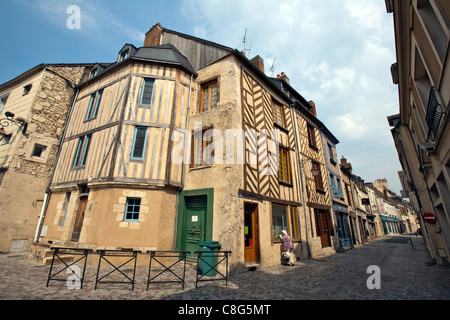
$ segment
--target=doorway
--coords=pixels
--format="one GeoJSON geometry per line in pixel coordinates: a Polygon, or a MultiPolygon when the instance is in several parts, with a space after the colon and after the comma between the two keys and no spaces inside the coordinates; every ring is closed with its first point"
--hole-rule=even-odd
{"type": "Polygon", "coordinates": [[[212,239],[213,202],[213,189],[204,189],[202,190],[181,191],[179,199],[178,218],[176,242],[176,248],[180,251],[189,251],[188,258],[190,261],[196,257],[195,251],[199,251],[199,241],[211,241],[212,239]]]}
{"type": "Polygon", "coordinates": [[[260,258],[259,241],[259,233],[258,224],[259,226],[258,217],[258,204],[246,203],[244,205],[244,219],[245,251],[245,262],[248,263],[252,262],[254,263],[258,263],[260,258]]]}
{"type": "Polygon", "coordinates": [[[86,209],[87,205],[88,197],[87,195],[84,195],[79,198],[79,203],[77,213],[73,230],[72,237],[71,241],[78,242],[83,224],[86,209]]]}
{"type": "Polygon", "coordinates": [[[317,230],[318,236],[321,238],[322,248],[329,247],[331,247],[330,228],[328,216],[327,211],[320,209],[315,209],[315,211],[317,230]]]}

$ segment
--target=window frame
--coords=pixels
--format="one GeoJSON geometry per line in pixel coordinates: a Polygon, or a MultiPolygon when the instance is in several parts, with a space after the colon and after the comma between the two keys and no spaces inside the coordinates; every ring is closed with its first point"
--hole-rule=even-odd
{"type": "Polygon", "coordinates": [[[102,89],[95,93],[90,96],[90,100],[87,111],[85,121],[89,121],[97,118],[99,107],[100,104],[103,96],[104,90],[102,89]]]}
{"type": "Polygon", "coordinates": [[[78,144],[76,150],[75,156],[73,162],[72,168],[75,169],[80,169],[85,168],[87,161],[87,157],[90,147],[92,138],[92,134],[88,134],[88,135],[81,136],[78,140],[78,144]],[[82,156],[80,158],[80,151],[82,152],[82,156]]]}
{"type": "Polygon", "coordinates": [[[32,150],[31,157],[32,158],[37,158],[42,160],[46,158],[45,157],[47,150],[47,146],[41,144],[35,143],[32,150]],[[36,152],[37,148],[41,148],[41,151],[39,156],[37,155],[35,155],[35,150],[36,152]]]}
{"type": "Polygon", "coordinates": [[[66,220],[69,204],[70,204],[71,192],[66,192],[63,206],[64,210],[64,214],[61,221],[60,226],[64,226],[66,220]]]}
{"type": "Polygon", "coordinates": [[[317,191],[325,192],[324,191],[324,187],[321,170],[321,166],[320,163],[313,161],[312,162],[312,170],[316,170],[315,169],[318,171],[318,175],[313,177],[315,181],[316,192],[317,191]]]}
{"type": "Polygon", "coordinates": [[[139,103],[140,106],[151,107],[152,107],[153,103],[154,96],[154,92],[156,81],[156,79],[154,78],[143,78],[143,82],[141,88],[141,93],[139,103]],[[146,87],[146,83],[148,82],[151,81],[152,83],[151,90],[150,103],[148,104],[143,102],[144,98],[144,95],[146,87]]]}
{"type": "Polygon", "coordinates": [[[290,155],[289,150],[281,146],[279,146],[279,159],[278,178],[279,182],[285,184],[292,185],[291,172],[290,155]],[[283,155],[286,155],[286,161],[283,161],[284,159],[283,155]],[[287,177],[287,180],[284,179],[287,177]]]}
{"type": "Polygon", "coordinates": [[[1,146],[6,145],[10,143],[13,136],[12,134],[5,134],[4,136],[3,134],[3,139],[1,141],[1,146]]]}
{"type": "Polygon", "coordinates": [[[124,215],[124,221],[127,222],[140,222],[140,211],[142,203],[142,198],[134,197],[127,197],[126,200],[124,215]],[[128,211],[131,205],[133,209],[137,207],[138,209],[137,213],[134,211],[128,211]],[[130,205],[130,201],[136,201],[139,200],[139,204],[134,203],[130,205]],[[129,217],[129,214],[131,214],[131,217],[129,217]],[[137,217],[134,216],[137,214],[137,217]]]}
{"type": "Polygon", "coordinates": [[[10,93],[6,94],[2,96],[0,96],[0,115],[7,102],[10,95],[10,93]]]}
{"type": "Polygon", "coordinates": [[[213,149],[212,162],[208,163],[206,158],[205,160],[203,156],[207,148],[211,147],[214,148],[214,140],[213,127],[209,127],[202,130],[201,139],[202,144],[201,153],[201,163],[197,163],[199,154],[198,143],[199,137],[197,137],[192,133],[191,160],[190,168],[193,168],[210,166],[213,164],[215,155],[215,149],[213,149]],[[211,135],[206,135],[207,133],[211,133],[211,135]],[[211,141],[206,141],[209,139],[211,141]]]}
{"type": "Polygon", "coordinates": [[[273,120],[275,124],[283,128],[287,127],[286,126],[285,118],[284,109],[283,105],[273,100],[272,101],[272,108],[273,120]],[[281,124],[279,123],[280,117],[281,115],[281,124]]]}
{"type": "Polygon", "coordinates": [[[316,134],[314,126],[313,126],[308,123],[307,126],[308,134],[309,146],[315,150],[317,151],[318,149],[316,141],[316,134]]]}
{"type": "Polygon", "coordinates": [[[213,110],[214,109],[218,107],[219,101],[220,90],[219,89],[219,80],[220,79],[217,78],[210,80],[201,84],[200,85],[200,90],[199,109],[199,113],[200,113],[213,110]],[[209,108],[204,109],[205,103],[205,97],[204,95],[205,91],[205,87],[207,87],[208,94],[206,102],[207,102],[207,107],[209,108]],[[211,94],[213,93],[212,85],[214,85],[215,83],[215,95],[211,94]],[[213,106],[213,101],[215,102],[213,106]],[[215,99],[212,98],[214,97],[215,99]]]}
{"type": "Polygon", "coordinates": [[[148,131],[148,127],[142,126],[136,126],[135,129],[134,137],[132,147],[130,158],[132,160],[143,160],[145,156],[146,147],[147,141],[148,131]],[[137,140],[136,139],[138,135],[138,131],[140,130],[144,130],[144,138],[142,150],[142,154],[140,157],[136,157],[134,156],[136,149],[136,144],[137,140]]]}
{"type": "Polygon", "coordinates": [[[121,62],[128,58],[130,54],[130,49],[127,49],[120,53],[119,62],[121,62]]]}
{"type": "Polygon", "coordinates": [[[279,243],[283,241],[279,237],[281,230],[285,230],[288,232],[292,242],[301,242],[301,228],[298,207],[294,206],[276,203],[271,203],[271,210],[272,238],[272,242],[276,242],[279,243]],[[286,221],[287,225],[283,225],[279,231],[279,234],[275,234],[276,229],[274,227],[275,220],[274,217],[274,207],[286,208],[284,214],[285,214],[284,218],[286,221]]]}

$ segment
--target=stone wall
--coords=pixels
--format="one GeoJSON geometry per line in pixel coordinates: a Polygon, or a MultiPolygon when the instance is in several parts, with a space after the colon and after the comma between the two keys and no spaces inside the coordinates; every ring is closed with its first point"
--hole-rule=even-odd
{"type": "MultiPolygon", "coordinates": [[[[42,209],[46,189],[49,183],[57,155],[59,145],[75,93],[75,86],[83,76],[85,68],[81,66],[69,67],[47,66],[38,81],[33,82],[33,99],[23,100],[27,105],[17,101],[21,111],[20,115],[24,117],[28,124],[27,132],[23,135],[19,129],[14,134],[14,143],[8,151],[7,169],[0,188],[0,208],[2,212],[0,219],[0,251],[9,252],[15,243],[26,243],[26,245],[14,250],[27,250],[35,235],[36,229],[42,209]],[[44,150],[37,156],[33,154],[36,145],[44,150]]],[[[11,90],[19,91],[31,80],[27,79],[11,90]]],[[[14,104],[7,104],[9,111],[15,113],[14,104]]],[[[22,92],[18,92],[19,97],[22,92]]]]}

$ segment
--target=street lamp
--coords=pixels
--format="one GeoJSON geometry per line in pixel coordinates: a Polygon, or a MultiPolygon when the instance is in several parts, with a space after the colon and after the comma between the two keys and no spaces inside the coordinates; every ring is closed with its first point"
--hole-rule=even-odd
{"type": "Polygon", "coordinates": [[[18,117],[14,120],[15,115],[14,113],[7,111],[5,114],[6,118],[0,119],[0,132],[4,137],[6,134],[4,128],[9,126],[11,122],[12,123],[13,123],[21,129],[22,129],[22,133],[25,134],[28,126],[28,124],[24,118],[18,117]]]}

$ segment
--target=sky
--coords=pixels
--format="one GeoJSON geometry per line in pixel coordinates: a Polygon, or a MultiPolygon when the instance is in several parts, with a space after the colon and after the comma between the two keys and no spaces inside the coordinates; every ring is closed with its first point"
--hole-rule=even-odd
{"type": "Polygon", "coordinates": [[[206,39],[239,50],[247,49],[248,58],[258,55],[264,59],[266,75],[275,76],[283,72],[290,78],[290,84],[307,100],[315,101],[318,117],[340,142],[337,146],[338,158],[344,157],[352,164],[353,172],[367,182],[373,182],[377,179],[387,178],[390,189],[399,194],[401,187],[397,172],[401,170],[387,118],[399,112],[398,99],[398,89],[392,82],[390,67],[396,60],[393,21],[392,15],[386,12],[384,0],[131,0],[127,1],[107,0],[0,0],[0,7],[0,32],[3,50],[0,50],[0,83],[4,83],[41,63],[81,63],[114,62],[120,49],[128,42],[138,47],[143,46],[145,34],[157,21],[165,28],[206,39]],[[68,28],[74,12],[67,9],[74,4],[80,8],[80,28],[68,28]]]}

